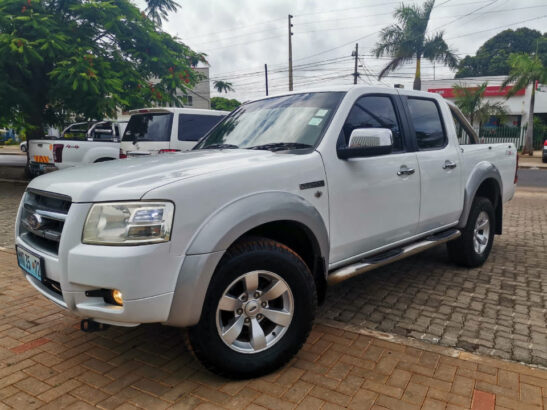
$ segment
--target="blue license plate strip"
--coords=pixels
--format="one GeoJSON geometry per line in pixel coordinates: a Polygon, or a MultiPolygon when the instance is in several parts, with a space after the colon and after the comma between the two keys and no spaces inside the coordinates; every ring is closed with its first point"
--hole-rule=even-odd
{"type": "Polygon", "coordinates": [[[43,274],[43,259],[40,257],[29,251],[17,245],[16,250],[18,263],[19,267],[32,276],[38,280],[42,282],[43,274]]]}

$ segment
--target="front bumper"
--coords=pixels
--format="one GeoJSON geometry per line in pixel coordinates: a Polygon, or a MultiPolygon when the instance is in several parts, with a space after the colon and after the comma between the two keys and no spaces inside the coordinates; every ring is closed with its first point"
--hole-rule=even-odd
{"type": "Polygon", "coordinates": [[[184,257],[170,254],[170,242],[158,244],[138,246],[106,246],[86,245],[81,243],[81,234],[86,216],[91,204],[73,203],[67,216],[57,254],[42,248],[19,234],[19,215],[17,219],[17,233],[16,244],[33,252],[43,259],[45,277],[60,287],[60,291],[26,274],[25,275],[30,284],[44,296],[58,305],[80,316],[104,323],[126,326],[135,326],[142,323],[166,322],[169,316],[178,276],[184,257]],[[107,303],[102,297],[86,295],[86,292],[98,289],[118,289],[123,293],[124,301],[123,307],[107,303]]]}

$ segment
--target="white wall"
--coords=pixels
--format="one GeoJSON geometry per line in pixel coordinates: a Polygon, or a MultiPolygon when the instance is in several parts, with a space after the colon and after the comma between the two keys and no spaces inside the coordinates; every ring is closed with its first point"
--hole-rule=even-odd
{"type": "MultiPolygon", "coordinates": [[[[422,81],[422,90],[426,91],[430,89],[441,88],[450,88],[455,85],[459,85],[463,87],[476,87],[482,84],[483,82],[488,81],[488,86],[500,86],[505,78],[505,76],[493,76],[489,77],[478,77],[438,80],[422,81]]],[[[509,115],[517,115],[521,116],[521,125],[525,125],[527,121],[532,87],[528,86],[526,90],[525,95],[515,96],[508,99],[504,97],[484,97],[493,102],[503,102],[507,110],[509,115]]],[[[536,92],[536,96],[534,113],[547,113],[547,92],[536,92]]]]}

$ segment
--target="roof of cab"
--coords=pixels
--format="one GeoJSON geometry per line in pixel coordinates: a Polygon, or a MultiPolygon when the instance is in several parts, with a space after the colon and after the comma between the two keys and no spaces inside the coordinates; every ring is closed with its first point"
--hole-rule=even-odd
{"type": "MultiPolygon", "coordinates": [[[[336,85],[317,87],[295,91],[290,91],[282,92],[252,100],[251,101],[263,100],[268,98],[315,92],[347,92],[355,90],[365,92],[381,93],[387,89],[393,89],[388,87],[360,85],[347,84],[345,85],[336,85]]],[[[429,96],[434,98],[443,97],[438,94],[425,91],[414,90],[398,88],[398,90],[401,95],[429,96]]]]}
{"type": "Polygon", "coordinates": [[[211,115],[224,116],[230,113],[227,111],[215,110],[203,109],[189,108],[167,107],[153,107],[151,108],[144,108],[132,110],[128,111],[130,115],[150,113],[179,113],[186,114],[207,115],[211,115]]]}

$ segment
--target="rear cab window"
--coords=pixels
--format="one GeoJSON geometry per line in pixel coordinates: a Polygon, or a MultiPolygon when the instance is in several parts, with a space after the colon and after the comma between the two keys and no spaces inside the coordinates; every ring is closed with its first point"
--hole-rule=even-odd
{"type": "Polygon", "coordinates": [[[124,133],[122,141],[142,141],[155,142],[170,141],[172,123],[173,119],[173,113],[147,113],[145,114],[135,114],[131,116],[126,129],[124,133]]]}
{"type": "Polygon", "coordinates": [[[407,101],[410,116],[410,120],[413,125],[415,131],[417,148],[420,150],[443,149],[447,144],[447,136],[442,121],[440,110],[435,100],[423,98],[408,97],[407,101]]]}
{"type": "Polygon", "coordinates": [[[179,114],[178,125],[178,141],[197,141],[207,133],[211,129],[224,118],[224,116],[187,114],[179,114]]]}

